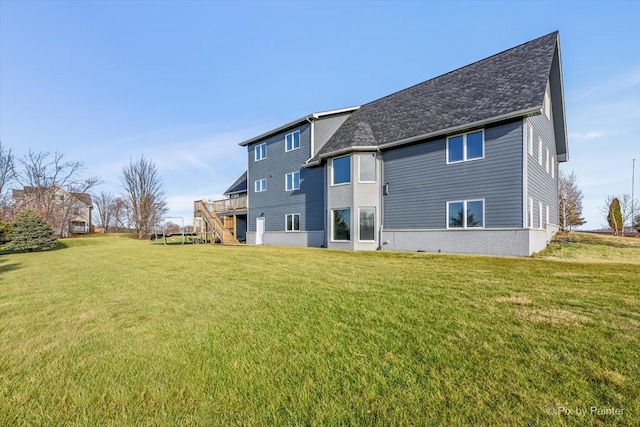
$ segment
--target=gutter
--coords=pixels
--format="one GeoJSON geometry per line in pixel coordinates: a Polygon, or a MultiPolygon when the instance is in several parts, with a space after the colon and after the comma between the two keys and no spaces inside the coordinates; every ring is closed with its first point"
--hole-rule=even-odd
{"type": "Polygon", "coordinates": [[[395,141],[373,146],[349,147],[322,154],[315,160],[310,159],[306,162],[305,167],[311,167],[320,165],[323,159],[350,152],[362,151],[383,150],[412,143],[418,141],[448,134],[457,133],[461,131],[477,127],[482,127],[490,123],[513,119],[524,116],[535,115],[542,114],[543,105],[537,106],[481,120],[474,122],[448,128],[395,141]]]}

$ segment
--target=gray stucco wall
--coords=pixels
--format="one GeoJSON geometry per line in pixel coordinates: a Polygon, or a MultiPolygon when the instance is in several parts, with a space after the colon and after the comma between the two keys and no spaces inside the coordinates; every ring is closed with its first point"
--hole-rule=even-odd
{"type": "Polygon", "coordinates": [[[384,229],[447,229],[446,201],[485,199],[485,228],[522,228],[523,209],[522,176],[523,157],[522,120],[518,120],[484,128],[485,156],[481,159],[446,165],[446,138],[439,138],[383,152],[384,168],[382,184],[389,183],[389,194],[383,197],[384,209],[384,229]]]}

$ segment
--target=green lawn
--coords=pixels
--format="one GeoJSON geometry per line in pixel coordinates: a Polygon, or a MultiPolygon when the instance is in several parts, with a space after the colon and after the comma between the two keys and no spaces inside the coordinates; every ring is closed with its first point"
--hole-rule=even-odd
{"type": "Polygon", "coordinates": [[[93,237],[64,240],[64,248],[50,252],[0,255],[0,425],[501,425],[639,425],[640,415],[640,241],[613,245],[585,241],[557,244],[535,259],[382,252],[349,252],[314,249],[204,245],[167,246],[121,237],[93,237]],[[597,263],[602,246],[616,253],[597,263]],[[591,414],[591,407],[609,413],[591,414]]]}

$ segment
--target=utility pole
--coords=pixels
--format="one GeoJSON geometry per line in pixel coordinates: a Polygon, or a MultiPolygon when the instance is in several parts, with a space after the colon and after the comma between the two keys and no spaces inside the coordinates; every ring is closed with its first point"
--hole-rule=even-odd
{"type": "Polygon", "coordinates": [[[634,208],[634,194],[635,172],[635,159],[636,161],[635,157],[632,161],[633,166],[632,167],[632,179],[631,200],[631,221],[632,233],[634,228],[635,223],[634,208]]]}

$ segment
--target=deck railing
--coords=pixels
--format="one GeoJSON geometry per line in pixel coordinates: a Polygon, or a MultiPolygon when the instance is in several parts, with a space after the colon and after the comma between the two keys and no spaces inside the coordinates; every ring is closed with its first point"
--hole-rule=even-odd
{"type": "Polygon", "coordinates": [[[215,212],[231,212],[231,211],[247,209],[247,195],[236,198],[233,198],[214,201],[212,204],[212,211],[215,212]]]}

